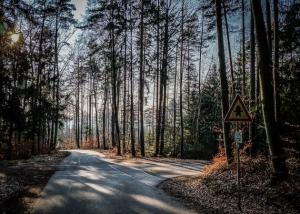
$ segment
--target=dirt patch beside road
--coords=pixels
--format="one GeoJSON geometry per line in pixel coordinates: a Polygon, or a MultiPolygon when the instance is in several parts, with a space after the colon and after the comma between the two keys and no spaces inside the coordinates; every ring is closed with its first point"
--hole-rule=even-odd
{"type": "Polygon", "coordinates": [[[40,195],[44,187],[53,174],[58,170],[58,166],[62,160],[70,154],[70,152],[62,151],[54,152],[50,154],[46,154],[34,156],[29,159],[25,160],[0,160],[0,213],[29,213],[32,209],[35,202],[40,195]]]}

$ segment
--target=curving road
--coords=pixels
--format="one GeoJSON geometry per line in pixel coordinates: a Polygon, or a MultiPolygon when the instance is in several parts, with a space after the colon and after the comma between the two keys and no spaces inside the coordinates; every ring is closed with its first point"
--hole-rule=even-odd
{"type": "Polygon", "coordinates": [[[167,178],[181,175],[196,174],[201,170],[204,165],[197,166],[169,164],[148,161],[136,162],[106,159],[102,154],[95,151],[85,150],[72,150],[71,155],[66,158],[60,166],[60,170],[55,173],[44,189],[40,197],[37,201],[31,213],[34,214],[46,213],[53,214],[84,214],[82,213],[91,214],[115,214],[131,214],[135,213],[148,214],[153,213],[153,214],[176,213],[180,214],[197,213],[173,200],[162,191],[155,186],[167,178]]]}

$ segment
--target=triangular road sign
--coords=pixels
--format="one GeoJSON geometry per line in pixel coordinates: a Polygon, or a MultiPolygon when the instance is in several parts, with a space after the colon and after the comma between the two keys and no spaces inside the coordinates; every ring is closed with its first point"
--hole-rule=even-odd
{"type": "Polygon", "coordinates": [[[237,95],[234,100],[230,108],[225,117],[224,122],[251,122],[252,120],[250,115],[245,105],[240,96],[241,95],[237,95]]]}

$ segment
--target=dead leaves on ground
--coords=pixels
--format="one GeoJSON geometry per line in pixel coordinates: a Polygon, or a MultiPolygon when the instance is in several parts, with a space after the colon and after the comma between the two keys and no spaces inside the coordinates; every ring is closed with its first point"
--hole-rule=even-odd
{"type": "Polygon", "coordinates": [[[170,179],[161,184],[160,188],[164,189],[166,192],[185,203],[193,203],[194,208],[200,213],[277,213],[300,213],[300,161],[295,159],[288,159],[287,162],[290,174],[288,179],[274,186],[270,186],[270,178],[271,172],[270,165],[264,157],[260,157],[253,159],[245,156],[241,158],[241,187],[242,185],[241,196],[242,212],[238,210],[237,204],[238,200],[236,165],[235,163],[228,166],[224,162],[212,165],[203,171],[207,172],[194,176],[187,176],[170,179]]]}
{"type": "Polygon", "coordinates": [[[31,208],[33,203],[36,199],[51,176],[56,170],[58,165],[62,159],[70,154],[70,152],[56,152],[49,154],[37,155],[25,160],[0,160],[0,213],[28,213],[31,208]]]}

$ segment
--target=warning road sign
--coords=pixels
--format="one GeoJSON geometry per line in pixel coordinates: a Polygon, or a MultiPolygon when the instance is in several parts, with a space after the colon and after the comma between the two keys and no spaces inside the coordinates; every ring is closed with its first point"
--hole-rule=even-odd
{"type": "Polygon", "coordinates": [[[224,122],[250,122],[252,121],[251,117],[240,96],[241,95],[237,95],[230,108],[225,117],[224,122]]]}

